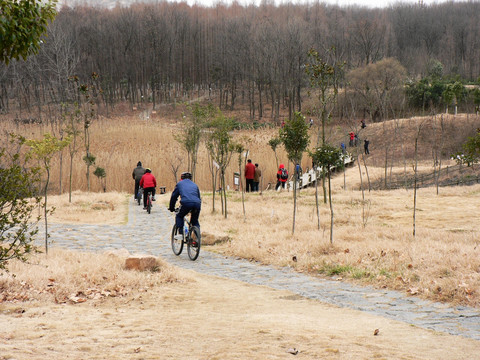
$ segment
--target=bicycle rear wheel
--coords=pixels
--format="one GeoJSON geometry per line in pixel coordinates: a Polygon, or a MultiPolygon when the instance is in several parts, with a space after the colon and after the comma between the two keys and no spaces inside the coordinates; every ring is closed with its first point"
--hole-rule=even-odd
{"type": "Polygon", "coordinates": [[[149,215],[151,212],[152,203],[151,200],[151,196],[152,195],[148,194],[147,203],[147,211],[149,215]]]}
{"type": "Polygon", "coordinates": [[[187,250],[189,258],[193,261],[197,259],[199,255],[200,251],[201,244],[201,240],[200,229],[196,226],[194,226],[190,229],[189,234],[189,238],[187,244],[187,250]]]}
{"type": "Polygon", "coordinates": [[[174,254],[178,256],[182,253],[184,243],[183,236],[176,238],[177,235],[181,235],[178,228],[177,228],[175,224],[174,223],[172,230],[171,239],[171,243],[172,249],[174,254]]]}

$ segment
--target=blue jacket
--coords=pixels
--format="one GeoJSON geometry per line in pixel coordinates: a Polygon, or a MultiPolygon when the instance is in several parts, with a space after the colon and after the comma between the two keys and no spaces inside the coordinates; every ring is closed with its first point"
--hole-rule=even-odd
{"type": "Polygon", "coordinates": [[[177,183],[175,188],[171,196],[169,207],[170,209],[174,209],[177,200],[179,196],[181,197],[180,204],[183,205],[201,205],[201,201],[200,192],[198,186],[193,182],[189,179],[184,179],[177,183]]]}

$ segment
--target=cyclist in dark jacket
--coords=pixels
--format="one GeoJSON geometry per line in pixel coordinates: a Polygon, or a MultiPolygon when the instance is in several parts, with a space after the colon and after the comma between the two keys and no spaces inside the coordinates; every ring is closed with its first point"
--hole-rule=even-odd
{"type": "Polygon", "coordinates": [[[136,168],[135,167],[132,173],[132,176],[135,181],[134,199],[136,200],[137,198],[138,193],[139,189],[139,184],[141,179],[145,172],[145,170],[142,166],[142,163],[139,161],[136,168]]]}
{"type": "Polygon", "coordinates": [[[190,221],[193,226],[201,227],[198,221],[201,209],[201,201],[200,192],[198,186],[191,180],[192,176],[189,172],[181,173],[181,180],[176,185],[170,200],[169,209],[172,213],[175,209],[176,201],[180,195],[180,207],[178,212],[176,215],[176,225],[180,232],[183,233],[184,223],[184,217],[191,211],[191,216],[190,221]]]}

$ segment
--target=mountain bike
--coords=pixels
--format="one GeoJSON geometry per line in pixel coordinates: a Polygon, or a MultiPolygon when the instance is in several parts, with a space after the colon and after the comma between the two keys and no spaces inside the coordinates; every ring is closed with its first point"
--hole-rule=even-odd
{"type": "Polygon", "coordinates": [[[146,209],[148,214],[152,213],[151,212],[152,204],[152,194],[149,190],[148,192],[146,202],[146,209]]]}
{"type": "MultiPolygon", "coordinates": [[[[184,226],[183,234],[181,234],[180,229],[177,228],[176,224],[173,225],[171,237],[171,242],[173,253],[178,256],[182,253],[183,248],[185,243],[187,246],[187,250],[190,260],[194,261],[198,258],[200,250],[201,244],[201,240],[200,229],[196,226],[192,226],[186,215],[185,215],[184,220],[185,225],[184,226]]],[[[175,213],[178,213],[179,209],[175,209],[175,213]]]]}

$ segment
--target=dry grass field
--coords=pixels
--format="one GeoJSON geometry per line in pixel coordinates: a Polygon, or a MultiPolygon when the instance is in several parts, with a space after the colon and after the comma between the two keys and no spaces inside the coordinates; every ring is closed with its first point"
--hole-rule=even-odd
{"type": "MultiPolygon", "coordinates": [[[[50,248],[49,255],[39,254],[31,257],[28,263],[9,262],[10,273],[0,275],[0,359],[181,359],[285,359],[291,357],[290,349],[298,350],[298,357],[304,359],[439,359],[474,359],[478,354],[478,341],[437,333],[357,311],[335,307],[280,291],[199,274],[173,267],[162,261],[157,272],[138,272],[125,270],[123,253],[87,254],[50,248]]],[[[201,223],[205,249],[327,276],[401,290],[414,296],[478,306],[480,262],[478,244],[478,229],[474,221],[479,215],[480,186],[441,189],[439,196],[429,189],[420,189],[418,197],[417,237],[413,239],[411,231],[412,191],[369,192],[366,196],[366,223],[363,227],[361,192],[343,188],[343,176],[334,178],[334,208],[336,216],[333,247],[328,244],[328,208],[321,204],[321,230],[316,230],[313,189],[300,191],[295,235],[291,234],[293,202],[292,193],[286,191],[245,194],[246,217],[243,216],[241,196],[238,192],[229,192],[229,213],[226,220],[219,212],[211,214],[211,193],[204,193],[201,223]]],[[[91,223],[107,217],[120,224],[125,222],[126,194],[76,193],[71,205],[65,202],[65,196],[52,196],[51,201],[58,209],[50,218],[56,222],[73,222],[91,223]],[[81,209],[75,221],[70,213],[76,208],[81,209]]],[[[355,167],[346,172],[346,183],[355,186],[355,167]]],[[[159,205],[166,202],[170,194],[159,196],[159,205]]]]}

